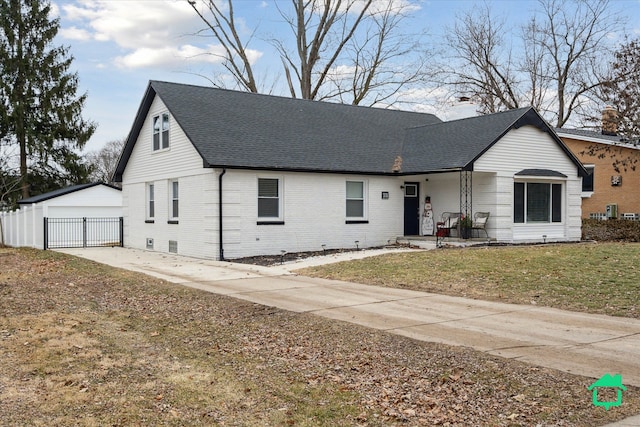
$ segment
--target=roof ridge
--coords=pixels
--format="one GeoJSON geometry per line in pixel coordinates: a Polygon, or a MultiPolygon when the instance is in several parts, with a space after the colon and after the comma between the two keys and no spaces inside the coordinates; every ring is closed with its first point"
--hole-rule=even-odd
{"type": "Polygon", "coordinates": [[[386,111],[396,114],[409,114],[419,116],[429,116],[434,117],[440,120],[435,114],[431,113],[390,108],[385,108],[373,106],[358,105],[322,100],[295,98],[282,95],[251,92],[239,90],[200,85],[189,83],[181,83],[158,80],[150,80],[149,85],[153,86],[154,83],[178,86],[185,86],[197,89],[220,91],[233,94],[244,95],[251,95],[266,98],[274,98],[290,103],[303,102],[323,105],[334,106],[340,108],[350,108],[366,110],[386,111]]]}

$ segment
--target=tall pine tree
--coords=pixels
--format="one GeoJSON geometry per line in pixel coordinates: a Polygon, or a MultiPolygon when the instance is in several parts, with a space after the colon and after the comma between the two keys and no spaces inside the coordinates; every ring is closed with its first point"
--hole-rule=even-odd
{"type": "Polygon", "coordinates": [[[45,176],[54,181],[53,186],[76,183],[86,178],[89,172],[75,150],[82,149],[95,130],[95,124],[81,117],[87,94],[78,95],[78,75],[69,71],[73,58],[66,47],[52,45],[59,28],[59,19],[50,19],[50,3],[46,0],[0,0],[0,143],[19,146],[21,189],[22,198],[29,197],[32,177],[45,176]]]}

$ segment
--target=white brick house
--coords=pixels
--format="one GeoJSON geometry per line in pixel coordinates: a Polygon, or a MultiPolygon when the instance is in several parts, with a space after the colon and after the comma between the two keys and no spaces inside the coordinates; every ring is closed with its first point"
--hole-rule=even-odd
{"type": "Polygon", "coordinates": [[[443,211],[490,211],[489,236],[499,242],[543,241],[576,241],[580,239],[581,178],[586,171],[534,109],[527,108],[444,123],[434,115],[301,100],[154,81],[148,86],[123,152],[114,179],[123,184],[124,245],[203,258],[226,259],[266,254],[340,248],[380,246],[403,235],[418,235],[424,197],[430,196],[437,219],[443,211]]]}

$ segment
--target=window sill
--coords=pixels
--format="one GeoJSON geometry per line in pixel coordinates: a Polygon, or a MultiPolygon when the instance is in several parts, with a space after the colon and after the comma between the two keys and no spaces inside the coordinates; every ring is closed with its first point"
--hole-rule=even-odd
{"type": "Polygon", "coordinates": [[[170,224],[179,224],[179,221],[177,220],[168,220],[167,223],[170,224]]]}
{"type": "Polygon", "coordinates": [[[283,225],[286,223],[283,221],[257,221],[257,225],[283,225]]]}
{"type": "Polygon", "coordinates": [[[584,191],[581,193],[581,197],[584,198],[591,198],[594,193],[593,191],[584,191]]]}
{"type": "Polygon", "coordinates": [[[148,219],[144,221],[146,222],[144,223],[151,224],[155,223],[155,220],[152,219],[148,219]]]}
{"type": "Polygon", "coordinates": [[[346,219],[345,224],[367,224],[370,222],[367,220],[347,220],[346,219]]]}

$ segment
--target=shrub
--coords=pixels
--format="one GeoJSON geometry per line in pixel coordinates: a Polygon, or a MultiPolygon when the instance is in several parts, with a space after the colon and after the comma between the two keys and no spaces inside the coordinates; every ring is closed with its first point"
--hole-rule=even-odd
{"type": "Polygon", "coordinates": [[[636,242],[640,242],[640,221],[624,220],[605,220],[582,219],[582,240],[609,241],[636,242]]]}

